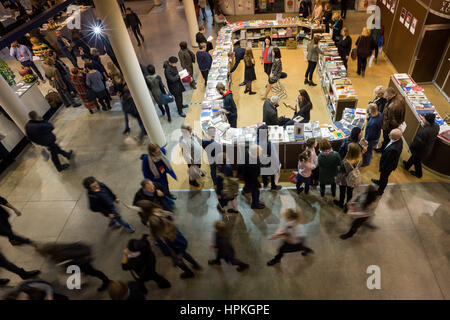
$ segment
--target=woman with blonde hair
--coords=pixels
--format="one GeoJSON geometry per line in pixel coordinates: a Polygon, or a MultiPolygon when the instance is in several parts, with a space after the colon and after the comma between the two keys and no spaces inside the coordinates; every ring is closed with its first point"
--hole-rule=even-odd
{"type": "Polygon", "coordinates": [[[358,75],[362,75],[364,78],[367,65],[367,59],[371,56],[376,44],[374,42],[373,38],[371,37],[369,29],[366,27],[364,27],[360,36],[356,41],[357,51],[357,71],[358,75]]]}
{"type": "Polygon", "coordinates": [[[323,9],[321,1],[316,1],[314,7],[312,17],[313,15],[313,20],[321,20],[323,15],[323,9]]]}
{"type": "Polygon", "coordinates": [[[251,48],[247,48],[245,49],[244,60],[245,68],[244,81],[246,84],[246,88],[244,92],[245,93],[249,93],[249,95],[253,95],[257,93],[252,91],[252,81],[256,80],[255,66],[255,62],[252,49],[251,48]]]}
{"type": "Polygon", "coordinates": [[[335,12],[332,17],[332,22],[331,20],[330,27],[331,27],[333,32],[332,34],[332,38],[335,43],[338,41],[343,27],[343,20],[340,13],[339,12],[335,12]]]}
{"type": "Polygon", "coordinates": [[[336,178],[336,182],[339,186],[339,200],[334,200],[334,204],[341,208],[347,213],[347,203],[352,199],[353,193],[354,188],[360,184],[361,175],[359,170],[360,170],[362,163],[362,154],[360,145],[356,143],[349,143],[347,153],[345,157],[342,161],[340,166],[340,170],[336,178]],[[344,201],[347,194],[347,202],[344,201]]]}
{"type": "Polygon", "coordinates": [[[381,114],[383,114],[384,108],[387,101],[386,98],[384,98],[385,89],[382,85],[378,86],[374,89],[374,95],[375,97],[373,101],[370,102],[376,104],[378,108],[378,112],[381,114]]]}
{"type": "Polygon", "coordinates": [[[317,65],[319,57],[319,54],[323,54],[323,52],[319,47],[318,45],[320,40],[320,36],[319,35],[315,35],[312,42],[309,43],[307,47],[307,54],[308,66],[307,70],[305,74],[305,79],[304,84],[307,84],[311,86],[314,86],[318,85],[313,82],[313,75],[317,65]]]}

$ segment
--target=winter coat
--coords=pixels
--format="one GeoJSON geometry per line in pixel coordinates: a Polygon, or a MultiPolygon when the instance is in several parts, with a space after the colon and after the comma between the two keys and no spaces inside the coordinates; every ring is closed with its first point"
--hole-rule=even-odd
{"type": "Polygon", "coordinates": [[[263,122],[265,122],[267,126],[275,125],[279,125],[279,121],[277,109],[273,106],[270,100],[271,99],[266,99],[263,106],[263,122]]]}
{"type": "Polygon", "coordinates": [[[330,154],[321,152],[318,157],[319,169],[319,180],[320,184],[335,184],[335,178],[338,172],[338,168],[341,162],[341,158],[337,152],[331,150],[330,154]]]}
{"type": "Polygon", "coordinates": [[[357,39],[356,43],[357,47],[357,56],[361,58],[367,58],[371,56],[373,51],[374,50],[376,45],[373,40],[371,36],[361,36],[357,39]]]}
{"type": "Polygon", "coordinates": [[[396,99],[390,102],[392,103],[387,103],[383,111],[383,130],[388,133],[392,130],[398,128],[405,120],[405,111],[406,113],[405,105],[401,99],[396,99]]]}
{"type": "Polygon", "coordinates": [[[176,66],[171,66],[167,61],[164,63],[164,67],[165,71],[164,72],[166,79],[169,91],[175,96],[180,95],[185,91],[185,89],[182,83],[176,66]]]}
{"type": "Polygon", "coordinates": [[[438,123],[434,123],[431,125],[427,125],[419,129],[412,143],[411,142],[410,150],[413,155],[423,160],[427,158],[433,148],[435,141],[440,129],[438,123]]]}
{"type": "Polygon", "coordinates": [[[26,124],[25,128],[28,139],[37,144],[43,146],[48,146],[56,141],[56,136],[53,134],[54,126],[50,123],[44,120],[31,120],[26,124]]]}
{"type": "Polygon", "coordinates": [[[307,49],[307,59],[308,61],[317,62],[319,58],[319,53],[323,55],[323,51],[318,47],[320,46],[313,44],[312,42],[308,44],[307,49]]]}
{"type": "Polygon", "coordinates": [[[162,93],[166,93],[162,81],[161,77],[159,75],[153,74],[155,75],[148,75],[145,77],[146,81],[148,87],[151,92],[154,99],[158,105],[162,105],[162,93]]]}

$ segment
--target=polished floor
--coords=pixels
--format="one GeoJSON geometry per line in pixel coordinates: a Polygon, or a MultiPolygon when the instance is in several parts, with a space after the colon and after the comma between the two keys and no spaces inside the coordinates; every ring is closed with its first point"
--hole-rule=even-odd
{"type": "MultiPolygon", "coordinates": [[[[395,175],[391,182],[415,182],[390,185],[379,204],[372,223],[377,229],[362,228],[354,238],[343,241],[338,236],[348,230],[351,220],[332,206],[330,197],[322,200],[315,189],[309,196],[298,196],[291,190],[286,188],[276,194],[266,190],[262,192],[262,199],[270,209],[253,211],[243,197],[238,197],[240,214],[221,216],[216,209],[217,198],[207,182],[202,190],[188,190],[185,167],[180,166],[175,168],[179,178],[178,182],[171,181],[171,186],[178,196],[176,214],[180,229],[189,241],[189,252],[204,266],[194,279],[179,280],[180,270],[173,267],[171,261],[154,248],[158,260],[157,270],[171,281],[172,289],[159,290],[154,283],[148,283],[149,299],[450,299],[450,221],[449,204],[450,184],[431,177],[424,183],[403,180],[395,175]],[[266,239],[278,228],[281,210],[297,206],[303,210],[302,230],[308,244],[316,253],[305,258],[298,254],[287,254],[280,265],[267,268],[266,263],[275,253],[280,242],[266,239]],[[228,265],[209,267],[207,262],[215,253],[210,249],[213,223],[222,218],[228,223],[238,257],[251,265],[250,269],[241,274],[228,265]],[[367,267],[377,265],[381,270],[381,290],[367,290],[367,267]]],[[[43,162],[38,149],[30,146],[0,178],[0,194],[23,211],[23,216],[11,218],[14,231],[40,242],[66,242],[83,241],[93,245],[96,258],[95,266],[104,271],[111,279],[132,280],[131,274],[121,270],[122,252],[130,238],[138,238],[146,231],[136,214],[119,205],[121,213],[137,230],[133,236],[122,230],[109,230],[104,216],[89,211],[87,200],[81,181],[86,176],[93,175],[110,186],[123,202],[130,204],[142,178],[139,158],[146,146],[125,141],[122,131],[124,127],[121,110],[117,104],[111,112],[91,115],[83,108],[62,109],[53,119],[60,145],[66,149],[74,149],[76,154],[69,170],[59,174],[50,162],[43,162]]],[[[142,64],[154,63],[162,74],[162,63],[169,55],[177,55],[179,42],[188,38],[183,9],[177,0],[172,0],[141,17],[144,27],[145,45],[135,49],[142,64]],[[174,21],[163,28],[158,27],[165,21],[174,21]]],[[[3,236],[0,240],[0,249],[11,261],[27,269],[42,269],[42,279],[54,282],[59,290],[74,299],[108,299],[107,293],[97,293],[98,279],[83,278],[82,290],[70,291],[64,287],[66,275],[48,264],[29,247],[12,247],[3,236]]],[[[195,103],[200,101],[203,88],[199,84],[199,90],[185,92],[185,102],[192,101],[186,121],[194,121],[199,108],[195,103]]],[[[175,106],[171,106],[175,117],[171,124],[162,118],[163,129],[170,136],[184,121],[176,116],[175,106]]],[[[0,289],[0,296],[21,280],[15,275],[0,268],[0,276],[12,279],[9,287],[0,289]]],[[[240,117],[241,125],[250,124],[260,120],[240,117]]],[[[132,134],[138,135],[138,125],[131,118],[132,134]]],[[[168,150],[175,153],[176,138],[169,142],[168,150]]],[[[298,60],[303,62],[302,51],[292,51],[285,56],[299,54],[298,60]]],[[[300,79],[302,71],[297,70],[289,75],[300,79]]],[[[215,34],[208,20],[208,34],[215,34]]],[[[299,88],[292,86],[291,96],[299,88]]],[[[233,88],[237,96],[246,97],[233,88]]],[[[323,116],[317,107],[317,116],[323,116]]],[[[363,82],[357,92],[364,89],[363,82]]],[[[317,106],[321,100],[317,95],[317,106]]]]}

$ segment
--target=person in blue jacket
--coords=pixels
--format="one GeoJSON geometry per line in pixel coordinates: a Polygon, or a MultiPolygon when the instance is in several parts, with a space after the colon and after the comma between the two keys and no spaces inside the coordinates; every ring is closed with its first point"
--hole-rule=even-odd
{"type": "Polygon", "coordinates": [[[164,186],[168,191],[168,197],[173,200],[176,200],[177,197],[170,192],[168,183],[167,174],[173,177],[172,178],[176,180],[177,178],[167,157],[166,156],[166,151],[164,148],[160,148],[157,144],[150,143],[148,147],[148,154],[141,156],[142,164],[142,171],[145,178],[150,180],[154,182],[157,182],[164,186]]]}
{"type": "Polygon", "coordinates": [[[382,126],[383,122],[383,116],[378,110],[378,106],[374,103],[370,103],[368,109],[369,113],[369,117],[365,132],[365,139],[368,143],[367,151],[364,153],[362,166],[368,166],[371,161],[373,150],[378,144],[381,133],[382,126]]]}

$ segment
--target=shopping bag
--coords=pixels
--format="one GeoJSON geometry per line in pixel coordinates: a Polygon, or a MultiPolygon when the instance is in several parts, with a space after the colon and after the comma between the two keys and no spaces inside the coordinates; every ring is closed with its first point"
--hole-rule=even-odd
{"type": "Polygon", "coordinates": [[[202,176],[202,172],[198,166],[196,165],[191,165],[188,169],[188,174],[191,181],[197,180],[201,178],[202,176]]]}
{"type": "Polygon", "coordinates": [[[369,59],[368,66],[369,67],[371,67],[373,64],[375,57],[373,54],[369,59]]]}
{"type": "Polygon", "coordinates": [[[161,97],[161,101],[163,105],[166,105],[174,101],[174,96],[173,98],[172,94],[168,93],[169,94],[162,94],[161,97]]]}
{"type": "Polygon", "coordinates": [[[289,176],[289,181],[294,184],[296,184],[296,178],[298,173],[293,171],[290,177],[289,176]]]}
{"type": "Polygon", "coordinates": [[[356,60],[357,58],[357,48],[353,48],[351,52],[351,56],[352,60],[356,60]]]}

